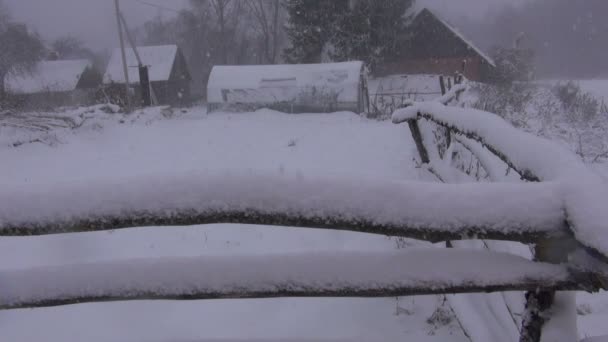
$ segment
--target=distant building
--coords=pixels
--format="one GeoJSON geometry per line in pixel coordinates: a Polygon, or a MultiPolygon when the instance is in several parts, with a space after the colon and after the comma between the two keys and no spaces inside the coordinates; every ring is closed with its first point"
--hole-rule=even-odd
{"type": "Polygon", "coordinates": [[[18,106],[29,108],[44,107],[51,107],[71,105],[84,105],[91,101],[93,92],[101,83],[101,74],[95,70],[91,62],[87,60],[64,60],[42,61],[36,64],[30,72],[10,73],[6,76],[4,83],[6,92],[18,106]]]}
{"type": "MultiPolygon", "coordinates": [[[[163,46],[147,46],[137,47],[137,51],[144,65],[148,66],[150,81],[159,104],[170,105],[179,105],[186,104],[190,101],[191,91],[190,84],[192,79],[183,54],[179,48],[175,45],[167,45],[163,46]]],[[[104,85],[108,87],[117,87],[126,83],[125,79],[122,59],[120,49],[115,49],[111,57],[103,79],[104,85]]],[[[129,81],[135,91],[136,96],[140,95],[139,86],[139,75],[138,62],[133,49],[127,49],[126,53],[129,81]]]]}
{"type": "Polygon", "coordinates": [[[207,92],[208,109],[210,112],[219,110],[236,111],[252,111],[263,108],[269,108],[289,113],[324,113],[340,111],[349,111],[357,113],[369,112],[369,100],[367,84],[367,71],[363,62],[357,61],[352,62],[317,64],[269,65],[225,66],[215,66],[210,75],[207,92]]]}
{"type": "Polygon", "coordinates": [[[379,66],[376,75],[380,77],[389,75],[404,74],[435,74],[452,75],[456,72],[463,72],[468,79],[476,81],[485,82],[493,79],[496,66],[494,62],[490,57],[447,22],[426,8],[422,9],[413,14],[414,18],[410,24],[414,35],[410,42],[401,50],[400,55],[393,60],[379,66]]]}

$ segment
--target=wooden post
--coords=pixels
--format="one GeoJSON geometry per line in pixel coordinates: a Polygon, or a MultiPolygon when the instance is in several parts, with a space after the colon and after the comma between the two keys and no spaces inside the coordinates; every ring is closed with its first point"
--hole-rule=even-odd
{"type": "Polygon", "coordinates": [[[151,96],[150,88],[151,90],[149,79],[148,67],[140,64],[139,69],[140,86],[141,94],[142,99],[141,99],[143,107],[148,107],[152,105],[151,96]]]}
{"type": "Polygon", "coordinates": [[[137,60],[138,64],[140,79],[140,86],[141,90],[142,102],[145,106],[155,105],[159,103],[153,88],[150,83],[149,78],[149,68],[143,64],[143,62],[139,54],[135,41],[131,35],[125,17],[120,13],[119,15],[126,35],[130,45],[137,60]],[[146,76],[142,80],[142,72],[145,72],[146,76]],[[145,71],[141,70],[145,67],[145,71]]]}
{"type": "Polygon", "coordinates": [[[411,133],[416,145],[420,157],[423,164],[430,164],[430,159],[428,153],[424,144],[421,132],[419,126],[418,120],[409,120],[408,123],[411,133]]]}
{"type": "MultiPolygon", "coordinates": [[[[442,74],[439,78],[441,92],[442,96],[446,94],[447,93],[445,79],[443,75],[442,74]]],[[[449,128],[445,128],[446,140],[446,151],[448,150],[451,144],[451,133],[449,128]]],[[[451,90],[451,82],[449,78],[448,79],[449,87],[451,90]]]]}
{"type": "Polygon", "coordinates": [[[130,90],[130,83],[129,79],[125,48],[121,18],[119,3],[119,0],[115,0],[115,7],[117,23],[120,45],[122,62],[123,64],[123,69],[125,80],[125,93],[126,91],[125,103],[126,111],[130,113],[130,100],[129,96],[130,90]]]}
{"type": "MultiPolygon", "coordinates": [[[[540,342],[542,337],[544,324],[551,318],[551,309],[555,299],[556,291],[532,291],[526,293],[526,311],[522,323],[520,342],[540,342]]],[[[542,262],[558,264],[568,262],[569,254],[577,249],[577,242],[573,239],[569,237],[548,239],[535,244],[535,260],[542,262]]],[[[575,319],[577,315],[572,315],[575,319]]],[[[576,321],[572,323],[576,326],[576,321]]]]}

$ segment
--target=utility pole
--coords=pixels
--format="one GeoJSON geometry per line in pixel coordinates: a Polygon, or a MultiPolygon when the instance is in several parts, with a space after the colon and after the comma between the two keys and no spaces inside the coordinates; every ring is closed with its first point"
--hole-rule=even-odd
{"type": "Polygon", "coordinates": [[[139,54],[137,47],[133,38],[131,34],[124,15],[120,12],[120,18],[123,26],[124,32],[130,45],[137,60],[140,78],[140,86],[142,94],[142,104],[145,106],[149,106],[152,104],[156,105],[158,102],[153,88],[150,83],[149,78],[148,66],[144,65],[142,60],[139,54]]]}
{"type": "Polygon", "coordinates": [[[119,38],[121,51],[121,55],[123,64],[123,68],[125,79],[125,89],[126,93],[125,102],[127,112],[131,111],[130,110],[130,100],[129,96],[130,88],[130,83],[128,73],[128,69],[126,57],[125,46],[123,38],[123,33],[120,8],[119,4],[119,0],[114,0],[115,4],[116,15],[119,38]]]}

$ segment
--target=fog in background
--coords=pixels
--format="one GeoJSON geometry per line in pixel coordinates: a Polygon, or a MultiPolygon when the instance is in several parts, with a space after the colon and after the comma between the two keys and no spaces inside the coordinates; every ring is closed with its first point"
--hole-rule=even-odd
{"type": "Polygon", "coordinates": [[[494,9],[486,16],[460,20],[459,25],[463,31],[486,50],[491,50],[495,46],[512,46],[517,40],[521,40],[521,45],[534,51],[536,58],[536,77],[587,78],[608,78],[608,22],[606,18],[608,14],[608,0],[532,0],[521,5],[494,9]]]}
{"type": "MultiPolygon", "coordinates": [[[[61,36],[73,35],[85,41],[90,48],[107,48],[116,46],[117,39],[116,35],[113,0],[3,0],[16,20],[22,21],[38,31],[46,39],[51,40],[61,36]]],[[[177,11],[187,7],[188,0],[121,0],[121,7],[131,27],[136,27],[158,15],[167,18],[175,16],[177,11]]],[[[519,4],[527,0],[418,0],[419,4],[426,5],[451,18],[470,17],[481,17],[488,11],[509,4],[519,4]]]]}
{"type": "MultiPolygon", "coordinates": [[[[94,50],[116,47],[118,43],[114,5],[114,0],[3,0],[15,20],[25,22],[30,27],[38,31],[45,40],[53,40],[59,37],[69,35],[74,36],[85,42],[88,47],[94,50]]],[[[120,0],[121,8],[131,28],[135,28],[142,25],[148,20],[158,15],[168,18],[175,16],[175,12],[184,8],[188,2],[187,0],[120,0]]]]}
{"type": "MultiPolygon", "coordinates": [[[[581,78],[608,77],[608,25],[604,18],[608,11],[608,0],[586,0],[582,1],[562,0],[418,0],[418,4],[430,7],[456,26],[487,52],[499,46],[512,46],[518,38],[523,46],[533,49],[536,56],[536,73],[538,77],[564,77],[581,78]]],[[[96,51],[112,48],[117,45],[113,0],[4,0],[14,19],[27,23],[29,27],[37,30],[44,39],[50,41],[61,36],[72,35],[84,41],[88,47],[96,51]]],[[[158,17],[169,19],[177,15],[176,11],[187,8],[189,2],[185,0],[121,0],[123,10],[131,28],[141,27],[145,22],[158,17]]]]}

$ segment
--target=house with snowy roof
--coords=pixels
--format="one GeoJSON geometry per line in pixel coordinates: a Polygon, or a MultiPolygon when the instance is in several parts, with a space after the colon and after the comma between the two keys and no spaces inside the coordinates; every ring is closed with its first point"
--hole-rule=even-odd
{"type": "MultiPolygon", "coordinates": [[[[148,66],[149,77],[152,88],[158,104],[175,105],[184,104],[188,102],[190,98],[191,91],[190,85],[192,78],[184,56],[180,48],[176,45],[165,45],[161,46],[141,46],[136,48],[143,65],[148,66]]],[[[103,78],[103,82],[106,87],[121,86],[117,89],[122,89],[126,83],[121,53],[120,49],[115,49],[113,52],[103,78]]],[[[140,95],[139,86],[140,81],[139,76],[139,64],[135,52],[131,49],[126,49],[126,57],[129,83],[134,90],[134,94],[140,95]]]]}
{"type": "Polygon", "coordinates": [[[38,62],[29,72],[10,73],[5,77],[4,84],[6,93],[20,105],[31,108],[43,106],[50,107],[65,105],[72,105],[85,104],[90,98],[91,93],[101,84],[101,74],[96,71],[91,61],[83,59],[75,60],[47,60],[38,62]]]}
{"type": "Polygon", "coordinates": [[[445,20],[427,8],[419,8],[410,14],[413,36],[396,57],[379,66],[376,75],[381,77],[389,75],[406,74],[433,74],[452,75],[456,72],[462,72],[470,80],[485,82],[492,80],[496,67],[492,58],[445,20]]]}

